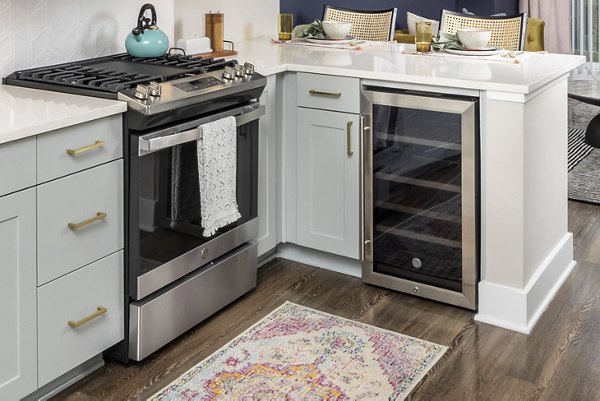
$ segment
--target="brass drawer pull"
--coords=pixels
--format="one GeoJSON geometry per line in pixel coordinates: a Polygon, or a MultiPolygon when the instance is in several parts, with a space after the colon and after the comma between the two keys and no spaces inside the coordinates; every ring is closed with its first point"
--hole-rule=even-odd
{"type": "Polygon", "coordinates": [[[78,321],[69,320],[68,325],[73,328],[76,328],[102,315],[106,313],[107,313],[107,308],[106,308],[102,306],[97,306],[97,311],[90,315],[78,321]]]}
{"type": "Polygon", "coordinates": [[[91,218],[78,223],[68,223],[68,227],[72,230],[76,230],[81,228],[94,222],[105,219],[107,216],[107,214],[103,212],[97,212],[95,216],[91,218]]]}
{"type": "Polygon", "coordinates": [[[354,122],[350,121],[348,122],[347,123],[347,154],[350,158],[353,154],[353,153],[351,145],[351,128],[354,122]]]}
{"type": "Polygon", "coordinates": [[[91,150],[97,148],[101,147],[105,145],[105,142],[101,140],[97,140],[92,144],[81,148],[75,149],[67,149],[66,151],[70,156],[74,156],[91,150]]]}
{"type": "Polygon", "coordinates": [[[342,94],[341,92],[328,92],[311,89],[310,91],[309,89],[309,94],[314,95],[326,96],[339,98],[340,96],[341,98],[342,94]]]}

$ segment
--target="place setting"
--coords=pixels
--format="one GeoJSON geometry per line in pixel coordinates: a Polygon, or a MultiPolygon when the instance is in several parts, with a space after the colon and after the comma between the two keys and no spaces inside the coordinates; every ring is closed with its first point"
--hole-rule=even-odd
{"type": "Polygon", "coordinates": [[[338,49],[345,49],[360,50],[365,47],[372,46],[378,42],[362,40],[350,34],[352,27],[352,22],[341,21],[315,20],[311,23],[298,25],[292,29],[293,23],[292,14],[280,14],[278,26],[279,28],[279,40],[272,40],[273,43],[317,47],[322,47],[338,49]]]}
{"type": "Polygon", "coordinates": [[[415,40],[416,52],[405,51],[404,54],[413,54],[444,57],[450,57],[474,59],[481,59],[489,61],[499,61],[519,64],[522,58],[527,55],[525,51],[511,51],[495,46],[490,46],[489,43],[492,37],[492,31],[481,28],[470,27],[457,29],[456,33],[440,32],[433,37],[431,23],[426,21],[420,21],[416,23],[416,31],[415,40]]]}

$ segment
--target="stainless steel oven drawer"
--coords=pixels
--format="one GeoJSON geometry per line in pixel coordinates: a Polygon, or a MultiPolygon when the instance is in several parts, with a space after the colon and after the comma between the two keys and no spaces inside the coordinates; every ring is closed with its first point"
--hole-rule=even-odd
{"type": "Polygon", "coordinates": [[[239,248],[208,265],[185,277],[157,295],[141,301],[137,301],[130,304],[129,358],[137,361],[141,360],[256,286],[257,252],[257,244],[249,244],[239,248]]]}

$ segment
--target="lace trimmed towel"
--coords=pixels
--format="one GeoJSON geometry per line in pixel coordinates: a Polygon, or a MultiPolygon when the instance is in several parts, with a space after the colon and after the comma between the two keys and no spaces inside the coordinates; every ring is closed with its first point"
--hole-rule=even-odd
{"type": "Polygon", "coordinates": [[[210,238],[218,229],[234,222],[241,217],[236,200],[236,154],[237,146],[236,121],[235,117],[227,117],[210,123],[204,124],[199,127],[202,131],[202,138],[197,141],[198,167],[200,190],[200,199],[202,226],[204,230],[203,235],[210,238]]]}

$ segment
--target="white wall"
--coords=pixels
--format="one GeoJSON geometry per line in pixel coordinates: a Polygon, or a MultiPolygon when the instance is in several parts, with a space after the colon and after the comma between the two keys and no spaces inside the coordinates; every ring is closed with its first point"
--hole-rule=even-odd
{"type": "MultiPolygon", "coordinates": [[[[139,9],[147,1],[141,0],[0,0],[0,75],[4,76],[16,70],[117,53],[124,52],[124,41],[127,35],[136,24],[139,9]]],[[[152,4],[157,8],[157,24],[168,35],[172,44],[174,36],[174,0],[153,0],[152,4]]]]}
{"type": "Polygon", "coordinates": [[[224,12],[224,32],[225,40],[236,41],[264,36],[270,36],[274,37],[277,33],[277,16],[279,12],[279,0],[231,0],[227,1],[219,0],[175,0],[175,38],[189,38],[194,31],[201,36],[205,36],[204,27],[204,14],[211,12],[224,12]]]}

